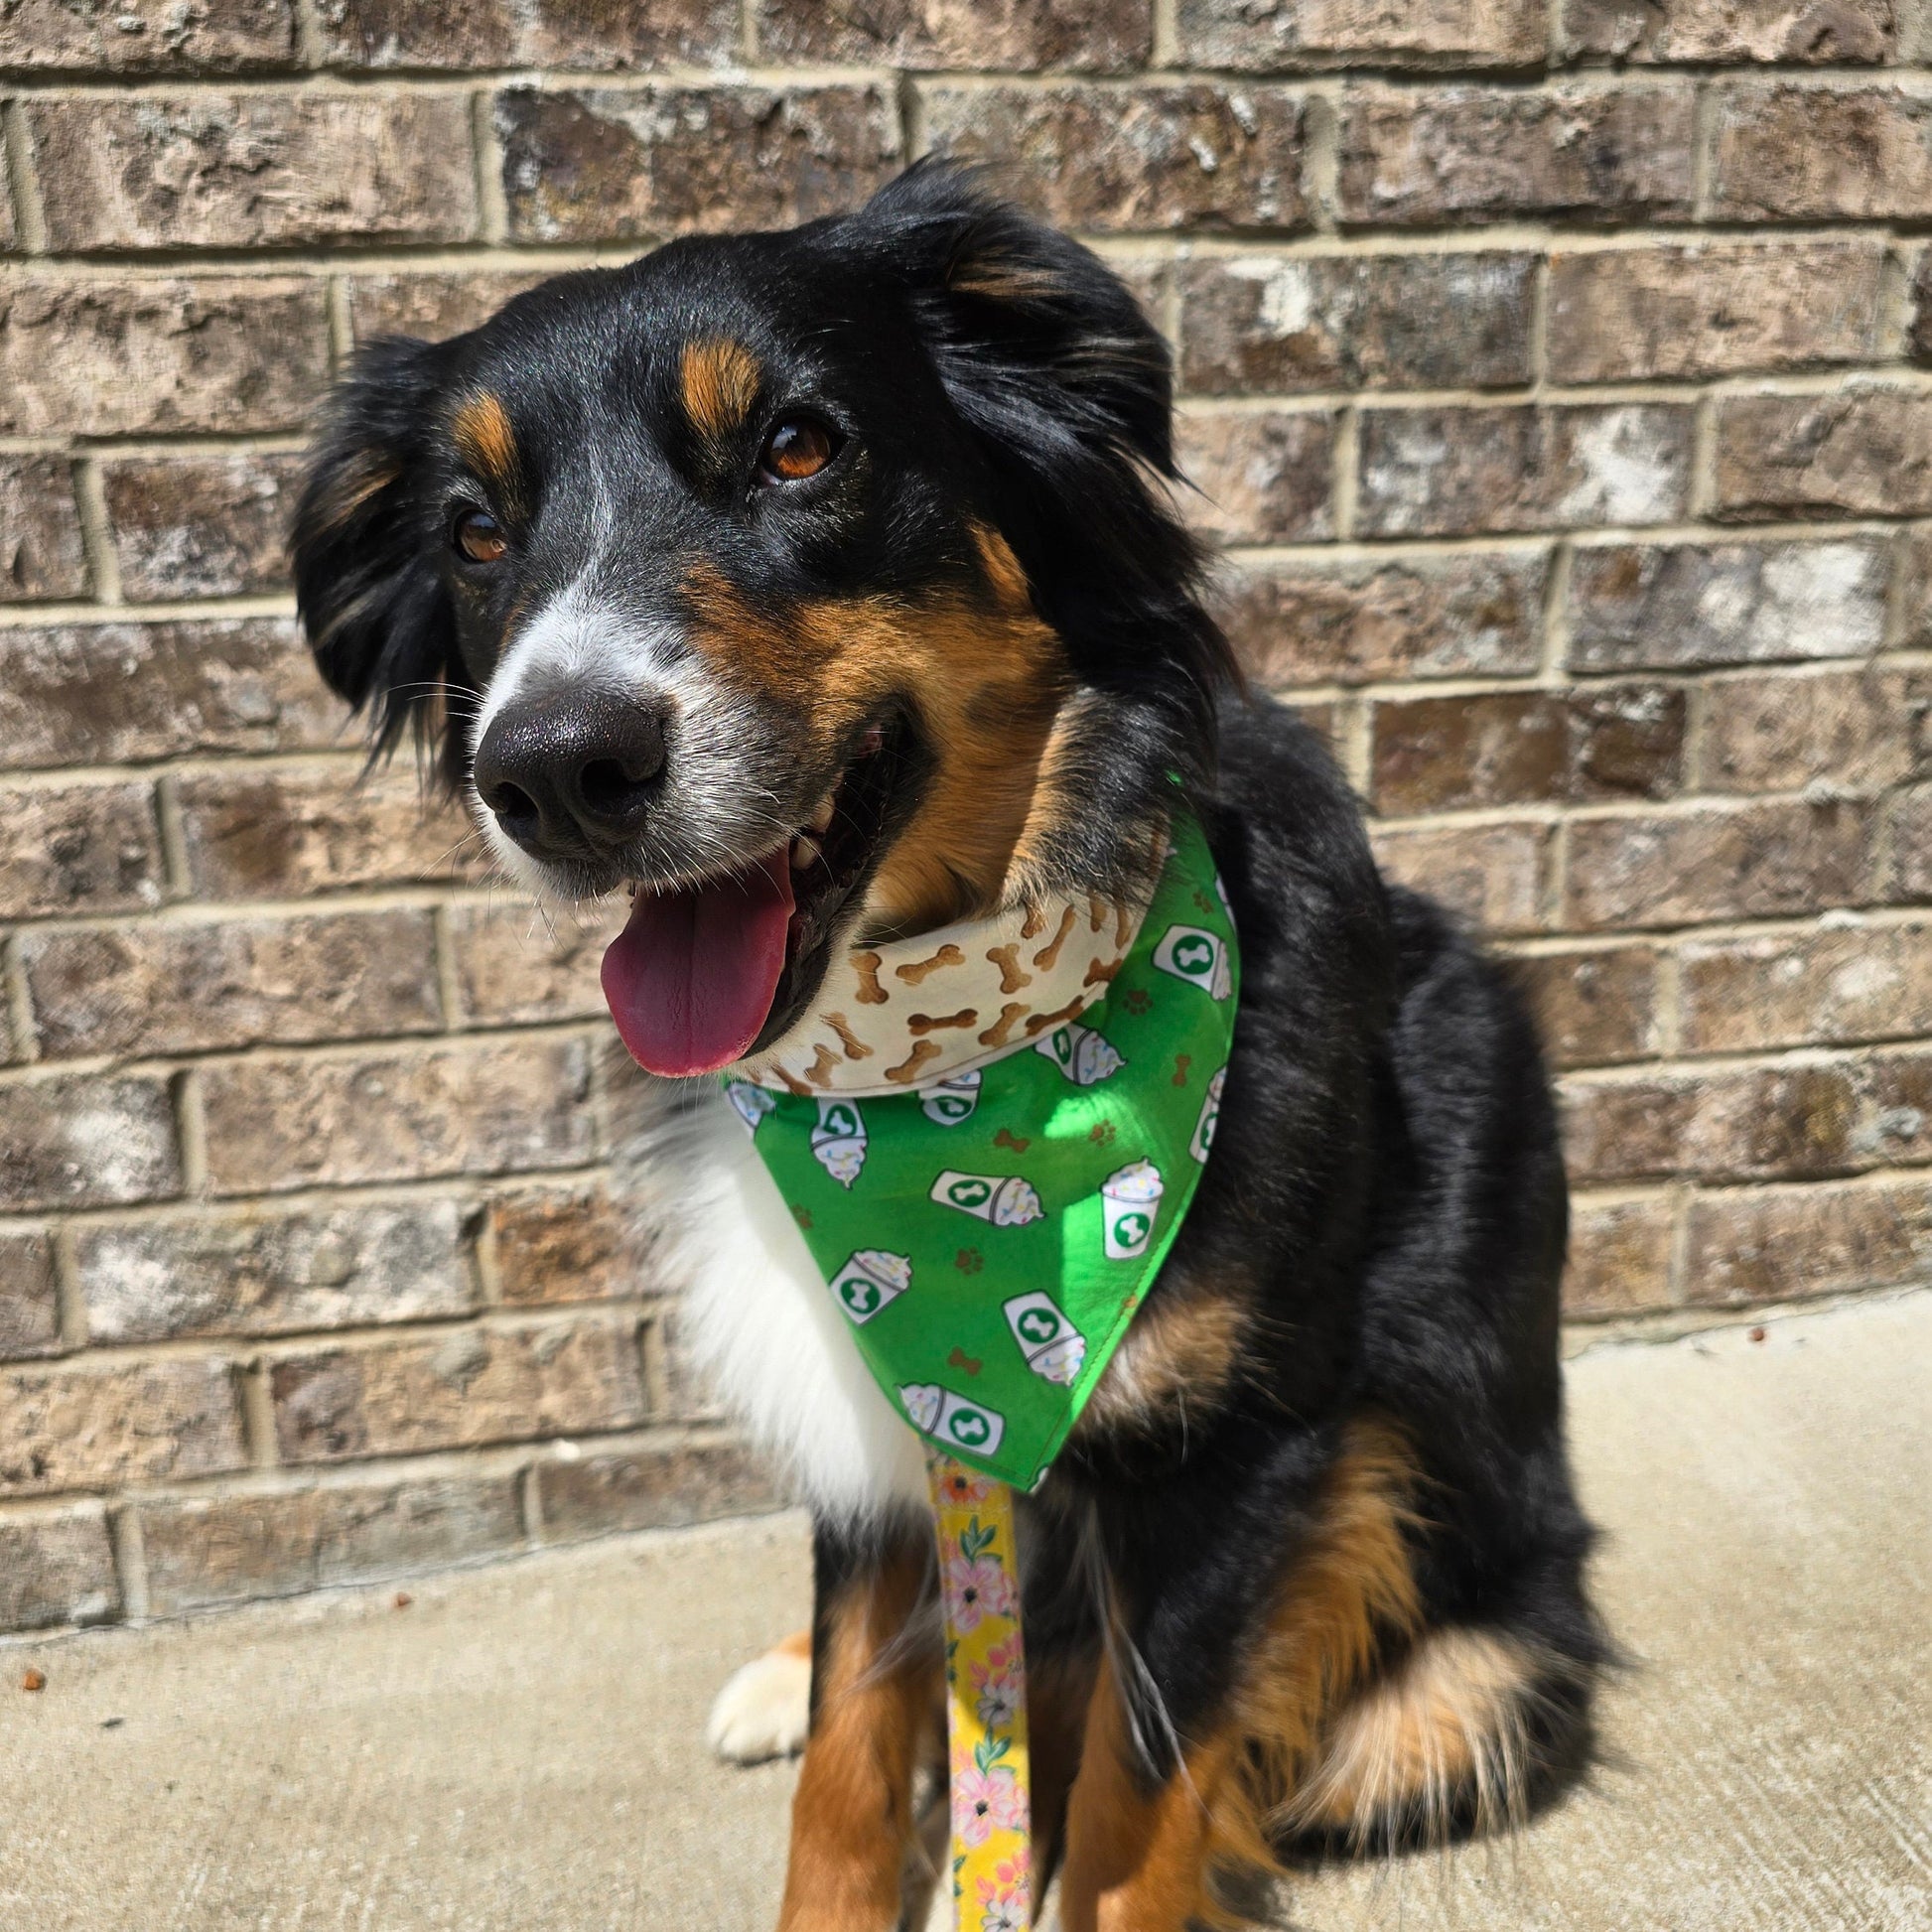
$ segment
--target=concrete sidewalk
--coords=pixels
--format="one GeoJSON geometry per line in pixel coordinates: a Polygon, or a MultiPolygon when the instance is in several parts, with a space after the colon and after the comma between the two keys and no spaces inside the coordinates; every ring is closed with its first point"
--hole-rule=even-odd
{"type": "MultiPolygon", "coordinates": [[[[179,1624],[0,1646],[0,1925],[23,1932],[182,1932],[202,1928],[362,1932],[759,1932],[773,1921],[791,1768],[725,1771],[698,1742],[707,1700],[730,1668],[803,1618],[807,1569],[799,1522],[788,1517],[595,1547],[408,1585],[413,1602],[396,1609],[393,1588],[341,1593],[179,1624]],[[31,1664],[50,1680],[34,1697],[15,1688],[31,1664]]],[[[1637,1665],[1612,1688],[1604,1716],[1609,1761],[1587,1789],[1512,1845],[1314,1876],[1288,1891],[1280,1923],[1301,1932],[1369,1928],[1715,1932],[1924,1932],[1932,1912],[1932,1292],[1771,1321],[1760,1343],[1736,1326],[1669,1343],[1601,1345],[1571,1364],[1575,1444],[1588,1504],[1608,1533],[1597,1576],[1604,1607],[1637,1665]]]]}

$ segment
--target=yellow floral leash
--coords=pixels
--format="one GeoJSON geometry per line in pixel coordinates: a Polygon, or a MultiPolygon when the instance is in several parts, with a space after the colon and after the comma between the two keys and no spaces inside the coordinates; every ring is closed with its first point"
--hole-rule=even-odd
{"type": "Polygon", "coordinates": [[[1027,1932],[1033,1923],[1029,1747],[1019,1581],[1014,1538],[1013,1488],[936,1452],[928,1460],[945,1624],[952,1878],[955,1932],[1027,1932]]]}

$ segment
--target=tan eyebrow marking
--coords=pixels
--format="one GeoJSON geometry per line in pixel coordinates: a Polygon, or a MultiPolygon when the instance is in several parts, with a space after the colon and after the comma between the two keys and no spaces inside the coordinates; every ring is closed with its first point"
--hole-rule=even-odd
{"type": "Polygon", "coordinates": [[[451,436],[460,454],[483,479],[495,486],[506,500],[514,496],[517,483],[518,457],[509,414],[499,397],[485,390],[469,398],[460,405],[451,421],[451,436]]]}
{"type": "Polygon", "coordinates": [[[722,441],[745,423],[756,401],[762,372],[757,359],[742,344],[725,338],[687,343],[681,353],[680,378],[682,401],[686,415],[699,434],[710,441],[722,441]]]}

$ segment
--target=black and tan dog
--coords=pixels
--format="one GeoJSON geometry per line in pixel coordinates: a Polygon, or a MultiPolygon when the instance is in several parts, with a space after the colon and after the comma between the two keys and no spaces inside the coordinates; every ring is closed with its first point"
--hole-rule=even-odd
{"type": "MultiPolygon", "coordinates": [[[[808,1015],[832,950],[981,916],[1044,893],[1144,894],[1173,773],[1188,786],[1230,894],[1244,948],[1243,998],[1216,1148],[1171,1260],[1023,1525],[1037,1836],[1072,1931],[1169,1932],[1221,1911],[1220,1874],[1305,1840],[1391,1846],[1514,1822],[1579,1764],[1603,1644],[1581,1580],[1588,1536],[1566,1469],[1556,1336],[1567,1201],[1551,1102],[1531,1023],[1505,982],[1428,901],[1378,879],[1353,800],[1320,747],[1281,709],[1244,693],[1202,598],[1202,555],[1173,510],[1170,358],[1126,292],[1096,257],[934,165],[909,172],[860,212],[786,232],[676,242],[623,269],[562,275],[456,341],[369,346],[332,401],[295,532],[300,606],[324,675],[391,741],[413,721],[431,731],[506,871],[552,897],[634,891],[612,998],[634,1055],[666,1075],[697,1074],[772,1046],[808,1015]]],[[[789,1932],[886,1932],[899,1922],[919,1785],[939,1750],[939,1656],[917,1444],[863,1371],[802,1244],[708,1079],[658,1089],[650,1171],[686,1281],[688,1333],[745,1428],[775,1450],[816,1516],[811,1711],[782,1921],[789,1932]]]]}

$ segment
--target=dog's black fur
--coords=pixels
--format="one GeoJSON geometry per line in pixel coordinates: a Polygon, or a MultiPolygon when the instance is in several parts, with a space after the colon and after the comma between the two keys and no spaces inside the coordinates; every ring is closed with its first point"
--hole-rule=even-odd
{"type": "MultiPolygon", "coordinates": [[[[382,740],[484,687],[519,615],[570,578],[593,539],[577,489],[582,452],[595,442],[623,485],[630,554],[607,561],[617,597],[641,613],[683,610],[671,562],[700,556],[774,624],[805,600],[983,595],[974,525],[1005,538],[1084,705],[1035,881],[1103,893],[1138,883],[1135,832],[1160,813],[1172,772],[1189,785],[1229,892],[1243,946],[1243,998],[1213,1160],[1142,1322],[1169,1306],[1229,1305],[1240,1333],[1234,1372],[1174,1402],[1095,1407],[1031,1506],[1028,1645],[1035,1673],[1099,1652],[1094,1564],[1146,1673],[1127,1676],[1150,1789],[1227,1717],[1239,1677],[1321,1516],[1351,1427],[1367,1417],[1393,1428],[1414,1462],[1402,1527],[1422,1608],[1421,1628],[1386,1631],[1388,1669],[1433,1630],[1497,1632],[1530,1661],[1520,1692],[1525,1796],[1550,1791],[1579,1763],[1604,1641],[1584,1589],[1588,1534],[1566,1469],[1557,1340],[1567,1202],[1555,1118],[1533,1026],[1509,984],[1428,900],[1379,880],[1354,800],[1320,744],[1284,710],[1243,690],[1202,600],[1202,556],[1172,508],[1171,375],[1167,351],[1116,279],[1087,251],[991,201],[959,171],[923,166],[855,214],[780,234],[674,243],[626,269],[564,276],[519,299],[484,329],[442,345],[387,342],[364,351],[331,408],[295,533],[296,583],[322,671],[346,699],[373,707],[382,740]],[[451,554],[449,518],[478,488],[449,450],[448,409],[481,388],[502,397],[516,428],[518,501],[493,504],[513,538],[512,567],[486,579],[451,554]],[[731,451],[698,447],[679,412],[665,346],[697,329],[748,343],[767,375],[771,404],[731,451]],[[798,397],[844,439],[838,464],[787,494],[749,483],[759,424],[798,397]]],[[[820,1622],[923,1526],[819,1523],[820,1622]]],[[[795,812],[850,750],[787,738],[788,698],[760,710],[768,783],[795,812]]],[[[1482,1795],[1469,1783],[1443,1808],[1389,1801],[1348,1829],[1379,1843],[1476,1819],[1482,1795]]],[[[909,755],[885,848],[918,815],[923,777],[948,748],[924,741],[909,755]]],[[[890,693],[919,740],[925,700],[909,688],[890,693]]],[[[462,778],[468,734],[444,735],[447,770],[462,778]]],[[[967,872],[955,915],[984,908],[967,872]]]]}

